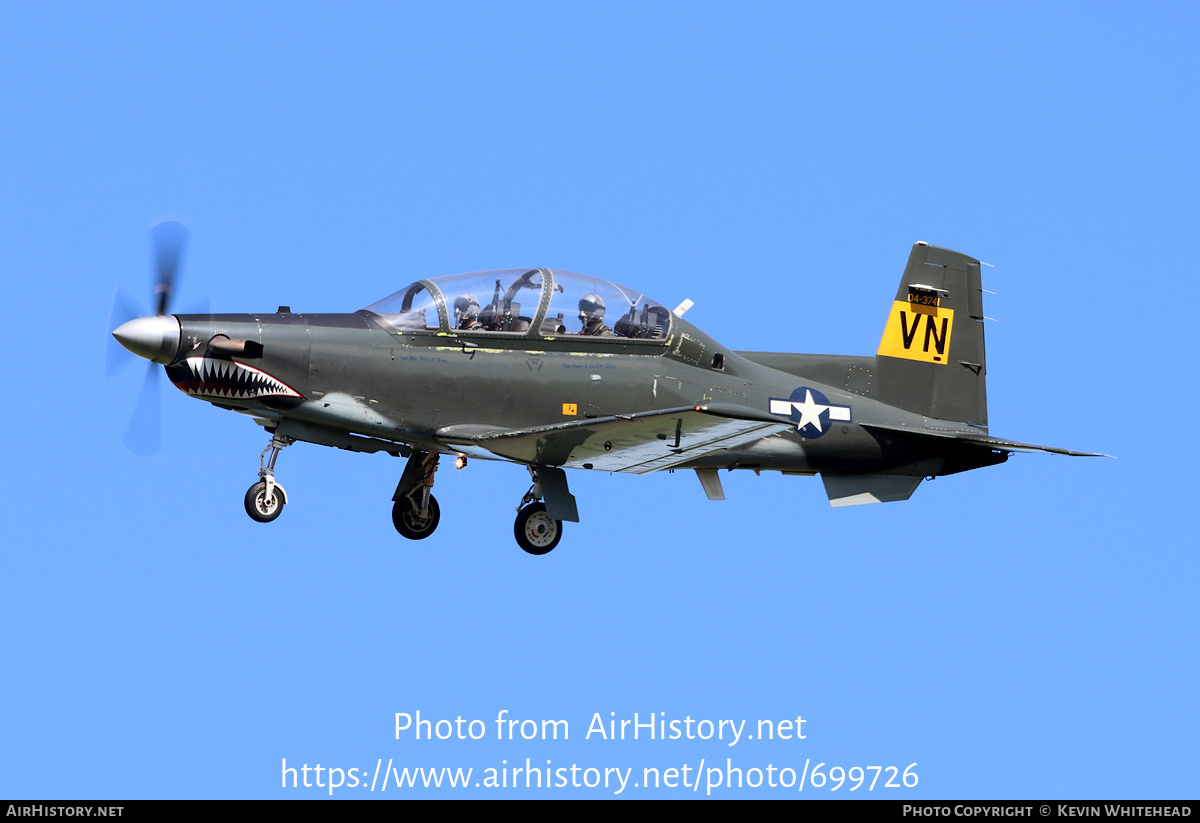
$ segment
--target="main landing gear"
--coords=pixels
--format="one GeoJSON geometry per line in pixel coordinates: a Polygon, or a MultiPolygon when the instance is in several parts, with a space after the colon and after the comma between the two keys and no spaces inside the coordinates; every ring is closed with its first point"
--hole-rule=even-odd
{"type": "Polygon", "coordinates": [[[546,512],[545,503],[535,501],[519,509],[514,526],[514,535],[519,546],[526,552],[532,555],[545,555],[558,545],[562,535],[562,521],[550,519],[546,512]]]}
{"type": "Polygon", "coordinates": [[[246,492],[244,503],[247,514],[257,522],[265,523],[273,521],[280,515],[287,500],[286,491],[275,481],[274,474],[275,463],[280,450],[294,442],[292,438],[275,434],[267,447],[260,455],[259,481],[252,485],[246,492]],[[269,460],[266,456],[270,452],[269,460]]]}
{"type": "MultiPolygon", "coordinates": [[[[518,506],[513,530],[516,541],[522,550],[532,555],[544,555],[553,550],[561,540],[564,521],[579,521],[574,497],[568,492],[564,470],[557,467],[531,467],[529,471],[533,482],[518,506]]],[[[411,540],[422,540],[433,534],[440,521],[440,507],[431,492],[440,457],[438,452],[412,451],[393,496],[392,522],[399,535],[411,540]]],[[[278,518],[287,502],[286,490],[273,477],[279,451],[295,442],[293,438],[276,433],[260,456],[259,480],[247,490],[244,501],[247,514],[257,522],[268,523],[278,518]]]]}
{"type": "MultiPolygon", "coordinates": [[[[519,505],[514,527],[514,535],[519,546],[530,555],[544,555],[556,547],[562,537],[562,520],[551,517],[543,497],[543,486],[551,495],[567,518],[577,519],[574,500],[566,491],[565,478],[561,469],[547,468],[537,469],[529,467],[533,483],[519,505]]],[[[392,522],[399,535],[412,540],[421,540],[433,534],[440,520],[440,510],[437,502],[431,493],[440,456],[437,452],[414,451],[410,456],[393,496],[392,522]]]]}
{"type": "Polygon", "coordinates": [[[414,540],[423,539],[433,534],[440,520],[440,509],[436,500],[431,493],[440,454],[414,451],[410,457],[393,496],[392,522],[400,536],[414,540]]]}
{"type": "Polygon", "coordinates": [[[530,466],[529,470],[533,483],[519,505],[514,527],[514,535],[519,546],[526,552],[532,555],[545,555],[557,546],[562,536],[562,521],[553,519],[548,515],[545,503],[541,502],[543,496],[542,485],[534,468],[530,466]]]}

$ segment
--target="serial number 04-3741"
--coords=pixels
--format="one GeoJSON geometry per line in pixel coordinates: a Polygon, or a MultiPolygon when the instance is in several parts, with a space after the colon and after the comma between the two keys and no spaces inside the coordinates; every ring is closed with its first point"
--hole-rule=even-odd
{"type": "Polygon", "coordinates": [[[916,293],[910,292],[908,295],[908,302],[911,303],[924,306],[937,307],[941,304],[939,302],[940,298],[938,294],[916,293]]]}

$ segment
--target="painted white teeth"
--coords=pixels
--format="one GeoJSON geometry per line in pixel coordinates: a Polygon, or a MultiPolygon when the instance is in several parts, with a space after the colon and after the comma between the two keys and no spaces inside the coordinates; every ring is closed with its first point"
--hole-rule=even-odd
{"type": "Polygon", "coordinates": [[[200,397],[209,396],[246,400],[272,395],[298,398],[302,397],[281,381],[253,367],[233,361],[224,361],[203,357],[190,357],[185,359],[185,364],[200,386],[184,389],[187,394],[200,397]],[[227,385],[232,382],[239,385],[227,385]]]}

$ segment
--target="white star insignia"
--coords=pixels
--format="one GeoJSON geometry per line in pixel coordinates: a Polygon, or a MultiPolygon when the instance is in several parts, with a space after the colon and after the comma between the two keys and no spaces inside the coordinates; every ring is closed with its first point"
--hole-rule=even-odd
{"type": "Polygon", "coordinates": [[[830,407],[826,405],[817,404],[813,399],[811,391],[807,389],[804,403],[791,402],[791,407],[800,414],[800,419],[797,425],[797,431],[802,430],[805,426],[810,424],[814,426],[819,433],[823,431],[820,417],[821,413],[828,411],[830,407]]]}
{"type": "Polygon", "coordinates": [[[800,431],[809,425],[813,426],[819,434],[824,432],[821,415],[827,412],[830,420],[847,421],[851,419],[850,407],[816,403],[811,390],[806,389],[804,401],[798,402],[789,400],[771,399],[770,404],[771,413],[790,415],[794,412],[801,416],[795,430],[800,431]]]}

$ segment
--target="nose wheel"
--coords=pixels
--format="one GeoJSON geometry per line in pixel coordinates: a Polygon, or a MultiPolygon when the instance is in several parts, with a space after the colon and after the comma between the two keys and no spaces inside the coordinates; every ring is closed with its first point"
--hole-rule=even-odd
{"type": "Polygon", "coordinates": [[[247,490],[244,500],[245,510],[250,517],[257,522],[268,523],[279,517],[287,501],[286,491],[275,481],[274,474],[275,463],[280,450],[295,441],[291,438],[275,434],[268,446],[260,456],[259,480],[247,490]],[[266,456],[270,452],[269,460],[266,456]]]}
{"type": "Polygon", "coordinates": [[[268,492],[266,481],[258,481],[247,490],[244,501],[246,512],[255,521],[265,523],[275,520],[282,512],[285,502],[280,487],[276,485],[268,492]]]}
{"type": "Polygon", "coordinates": [[[543,502],[535,502],[525,506],[518,512],[514,527],[514,532],[517,543],[524,551],[532,555],[545,555],[558,545],[562,535],[562,522],[550,518],[546,513],[546,508],[543,502]]]}

